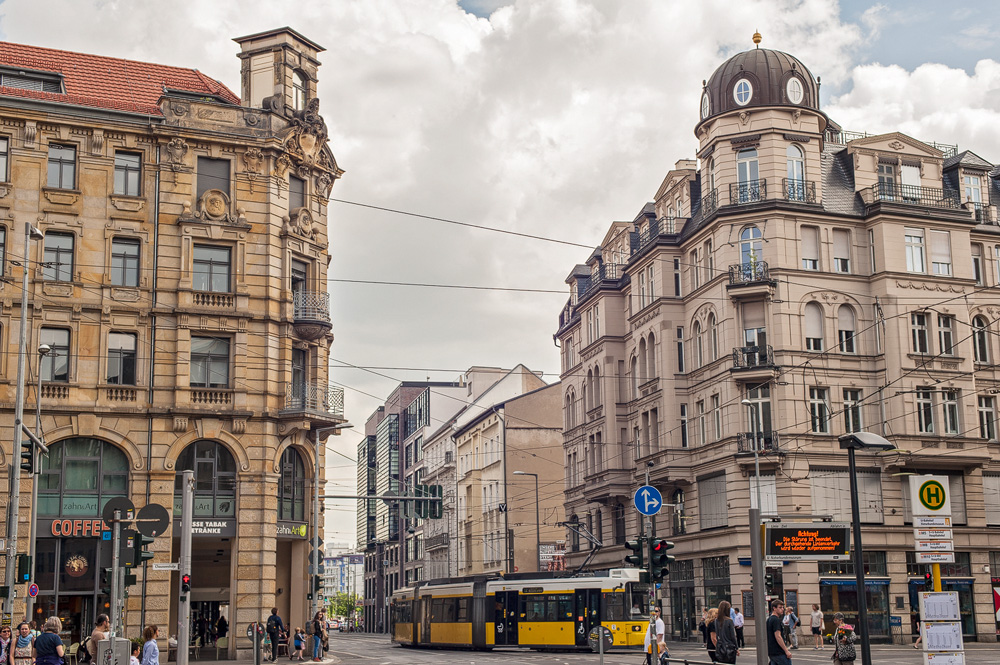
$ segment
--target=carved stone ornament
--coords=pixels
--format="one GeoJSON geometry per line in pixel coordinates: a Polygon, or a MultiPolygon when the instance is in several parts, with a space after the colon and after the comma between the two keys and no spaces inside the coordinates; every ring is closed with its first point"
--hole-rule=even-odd
{"type": "Polygon", "coordinates": [[[797,109],[792,112],[792,121],[797,124],[801,116],[801,109],[797,109]]]}
{"type": "Polygon", "coordinates": [[[248,127],[258,127],[261,123],[261,114],[253,112],[245,112],[245,121],[248,127]]]}
{"type": "Polygon", "coordinates": [[[175,101],[170,104],[170,109],[173,114],[178,117],[183,117],[187,115],[190,111],[190,107],[187,103],[175,101]]]}
{"type": "Polygon", "coordinates": [[[328,140],[328,132],[324,121],[319,112],[319,101],[316,97],[308,101],[305,109],[294,112],[291,125],[287,131],[284,141],[285,150],[298,165],[312,166],[318,164],[320,153],[328,140]]]}
{"type": "Polygon", "coordinates": [[[333,178],[328,172],[321,172],[316,179],[316,185],[323,198],[328,198],[333,185],[333,178]]]}
{"type": "Polygon", "coordinates": [[[750,111],[744,111],[739,114],[740,121],[744,125],[748,124],[750,117],[750,111]]]}
{"type": "Polygon", "coordinates": [[[217,223],[245,227],[249,226],[243,210],[238,210],[236,216],[232,215],[230,198],[221,190],[211,189],[203,193],[197,204],[197,211],[193,213],[188,204],[177,221],[182,222],[194,222],[217,223]]]}
{"type": "Polygon", "coordinates": [[[184,166],[184,159],[189,149],[187,143],[179,137],[174,137],[168,144],[166,149],[167,155],[167,159],[174,171],[178,170],[184,166]]]}
{"type": "Polygon", "coordinates": [[[888,144],[889,147],[895,150],[902,150],[905,146],[901,141],[895,140],[888,144]]]}
{"type": "Polygon", "coordinates": [[[105,141],[104,132],[100,129],[96,129],[92,131],[91,140],[91,152],[95,155],[101,155],[105,141]]]}
{"type": "Polygon", "coordinates": [[[243,154],[242,158],[245,168],[246,174],[252,179],[261,174],[263,164],[264,160],[264,156],[261,150],[257,148],[250,148],[243,154]]]}
{"type": "Polygon", "coordinates": [[[277,158],[275,165],[276,174],[280,181],[283,181],[292,165],[292,162],[288,154],[282,154],[277,158]]]}
{"type": "Polygon", "coordinates": [[[24,128],[24,147],[31,149],[35,148],[35,142],[37,138],[37,126],[35,121],[26,121],[24,128]]]}
{"type": "Polygon", "coordinates": [[[294,234],[303,236],[310,239],[314,239],[316,235],[316,227],[315,222],[308,208],[303,207],[292,210],[290,215],[283,217],[283,232],[287,234],[294,234]]]}
{"type": "Polygon", "coordinates": [[[173,431],[183,433],[188,429],[188,418],[186,417],[174,416],[173,431]]]}

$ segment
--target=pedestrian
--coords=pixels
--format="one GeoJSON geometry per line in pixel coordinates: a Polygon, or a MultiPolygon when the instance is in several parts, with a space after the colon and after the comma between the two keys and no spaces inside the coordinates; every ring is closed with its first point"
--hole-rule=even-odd
{"type": "Polygon", "coordinates": [[[739,655],[735,625],[730,616],[731,605],[728,601],[722,600],[717,611],[717,617],[713,623],[711,635],[715,649],[715,656],[718,663],[735,664],[737,656],[739,655]]]}
{"type": "Polygon", "coordinates": [[[31,634],[30,625],[23,621],[18,627],[17,633],[12,654],[13,665],[32,665],[32,651],[34,638],[31,634]]]}
{"type": "Polygon", "coordinates": [[[716,650],[712,634],[714,623],[718,615],[718,608],[710,608],[707,613],[704,622],[706,627],[703,633],[705,637],[705,646],[712,663],[717,663],[716,650]]]}
{"type": "Polygon", "coordinates": [[[919,620],[916,620],[916,626],[917,638],[913,645],[913,649],[919,649],[919,646],[922,640],[922,634],[920,628],[921,628],[919,620]]]}
{"type": "Polygon", "coordinates": [[[223,638],[227,636],[229,627],[227,619],[224,615],[220,615],[216,625],[217,638],[223,638]]]}
{"type": "Polygon", "coordinates": [[[813,604],[810,616],[810,625],[811,631],[814,641],[814,650],[823,650],[822,639],[822,631],[824,620],[824,615],[818,604],[813,604]]]}
{"type": "Polygon", "coordinates": [[[745,618],[738,607],[736,608],[734,623],[737,639],[737,648],[745,648],[744,632],[745,618]]]}
{"type": "Polygon", "coordinates": [[[784,614],[784,603],[779,597],[771,601],[771,613],[766,622],[766,636],[769,661],[769,665],[791,665],[791,653],[782,636],[782,618],[784,614]]]}
{"type": "Polygon", "coordinates": [[[33,620],[29,622],[30,633],[33,638],[37,638],[41,633],[37,628],[37,623],[33,620]]]}
{"type": "Polygon", "coordinates": [[[321,662],[322,647],[324,631],[323,612],[317,611],[312,622],[313,650],[313,662],[321,662]]]}
{"type": "Polygon", "coordinates": [[[35,639],[33,653],[36,665],[62,665],[65,652],[65,647],[59,635],[62,629],[62,622],[58,617],[52,616],[45,621],[44,631],[35,639]]]}
{"type": "Polygon", "coordinates": [[[10,661],[11,654],[12,634],[10,626],[3,626],[0,630],[0,663],[5,663],[10,661]]]}
{"type": "Polygon", "coordinates": [[[661,611],[659,607],[655,607],[652,611],[649,623],[647,627],[644,639],[644,649],[646,656],[645,665],[658,665],[660,652],[665,649],[664,637],[665,629],[665,625],[661,618],[661,611]],[[656,652],[656,656],[652,655],[656,652]]]}
{"type": "Polygon", "coordinates": [[[97,616],[94,629],[89,637],[89,641],[85,640],[80,649],[81,652],[86,651],[86,660],[80,659],[80,663],[87,663],[92,661],[101,640],[107,639],[110,632],[110,620],[108,615],[102,613],[97,616]]]}
{"type": "Polygon", "coordinates": [[[281,618],[278,614],[278,609],[275,607],[271,609],[271,614],[268,618],[266,624],[266,632],[271,644],[271,650],[270,661],[275,662],[280,638],[285,631],[285,627],[281,618]]]}
{"type": "Polygon", "coordinates": [[[831,657],[834,665],[841,665],[845,663],[852,663],[856,658],[856,651],[853,645],[856,640],[856,636],[851,625],[845,623],[843,614],[837,611],[834,615],[835,632],[834,637],[834,652],[831,657]]]}
{"type": "Polygon", "coordinates": [[[142,645],[137,642],[132,642],[131,646],[130,665],[140,665],[140,663],[138,655],[141,653],[142,645]]]}
{"type": "Polygon", "coordinates": [[[306,637],[301,627],[296,627],[293,640],[294,652],[290,659],[302,661],[304,646],[306,637]]]}
{"type": "Polygon", "coordinates": [[[143,640],[144,642],[142,650],[141,665],[159,665],[159,653],[157,641],[158,635],[158,627],[155,625],[148,625],[143,632],[143,640]]]}
{"type": "Polygon", "coordinates": [[[783,624],[787,630],[787,635],[786,642],[791,642],[791,649],[798,649],[798,644],[797,627],[800,622],[792,607],[788,606],[783,620],[783,624]]]}

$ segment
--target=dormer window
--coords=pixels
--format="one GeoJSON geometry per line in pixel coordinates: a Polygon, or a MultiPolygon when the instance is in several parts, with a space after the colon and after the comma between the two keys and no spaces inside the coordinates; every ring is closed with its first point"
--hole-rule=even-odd
{"type": "Polygon", "coordinates": [[[0,72],[0,86],[21,89],[60,94],[63,92],[61,75],[50,73],[18,70],[0,72]]]}
{"type": "Polygon", "coordinates": [[[982,203],[981,182],[980,176],[975,175],[963,175],[963,186],[965,195],[965,199],[967,202],[978,203],[982,203]]]}
{"type": "Polygon", "coordinates": [[[735,86],[733,91],[734,99],[739,106],[744,106],[748,104],[752,98],[753,90],[751,82],[747,79],[743,78],[738,81],[735,86]]]}
{"type": "Polygon", "coordinates": [[[794,76],[789,79],[786,85],[786,94],[789,101],[794,104],[798,104],[801,103],[804,95],[803,87],[801,81],[794,76]]]}

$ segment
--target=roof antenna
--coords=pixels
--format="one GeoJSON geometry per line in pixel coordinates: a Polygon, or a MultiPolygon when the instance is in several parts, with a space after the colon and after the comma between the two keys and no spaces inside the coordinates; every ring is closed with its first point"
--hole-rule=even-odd
{"type": "Polygon", "coordinates": [[[762,37],[759,31],[755,31],[754,35],[753,33],[752,39],[757,48],[759,49],[759,45],[762,39],[762,37]]]}

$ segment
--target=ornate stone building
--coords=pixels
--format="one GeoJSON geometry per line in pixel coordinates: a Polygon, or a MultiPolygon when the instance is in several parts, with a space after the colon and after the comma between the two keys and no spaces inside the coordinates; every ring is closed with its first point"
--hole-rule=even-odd
{"type": "MultiPolygon", "coordinates": [[[[289,28],[239,38],[243,99],[200,71],[3,42],[0,46],[0,233],[5,280],[0,286],[2,430],[10,443],[17,362],[21,266],[30,270],[27,413],[40,399],[31,385],[41,379],[41,431],[51,448],[39,475],[36,580],[40,588],[34,616],[60,615],[70,643],[90,632],[95,615],[108,607],[98,572],[110,564],[110,545],[91,524],[108,498],[127,495],[139,507],[149,503],[180,507],[178,473],[192,468],[196,478],[192,613],[212,621],[225,614],[234,628],[266,616],[274,605],[289,622],[302,623],[307,614],[307,541],[317,446],[343,418],[343,393],[328,383],[328,355],[333,336],[326,282],[328,263],[327,196],[342,171],[334,159],[317,99],[318,45],[289,28]],[[44,240],[26,240],[25,222],[43,231],[44,240]],[[42,359],[35,354],[40,343],[52,348],[42,359]]],[[[176,627],[177,574],[148,567],[131,590],[126,619],[129,635],[138,635],[143,623],[159,623],[164,640],[176,627]]],[[[179,541],[175,527],[154,543],[155,562],[177,561],[179,541]]],[[[20,546],[26,550],[31,481],[22,480],[20,546]]],[[[230,640],[228,654],[246,651],[250,643],[230,640]]],[[[3,464],[9,471],[12,452],[7,442],[3,464]]]]}
{"type": "MultiPolygon", "coordinates": [[[[685,636],[695,630],[702,609],[727,598],[752,616],[748,511],[760,490],[763,512],[850,518],[846,453],[838,448],[837,435],[867,429],[894,440],[901,452],[859,457],[868,605],[874,638],[887,639],[895,616],[908,636],[913,630],[926,567],[915,560],[907,475],[932,471],[949,476],[954,504],[956,562],[943,565],[944,589],[959,591],[965,634],[993,642],[997,628],[991,576],[1000,574],[1000,446],[997,435],[997,289],[1000,285],[1000,169],[973,153],[895,133],[872,135],[844,131],[819,108],[819,82],[802,62],[786,53],[758,48],[734,55],[708,78],[701,97],[697,160],[681,159],[631,223],[614,222],[599,247],[568,276],[571,297],[560,316],[566,469],[566,512],[602,523],[605,546],[592,564],[599,568],[622,565],[625,540],[638,536],[639,522],[630,497],[647,472],[668,503],[655,521],[656,532],[676,542],[676,560],[658,595],[672,635],[685,636]],[[755,478],[755,452],[762,474],[755,478]]],[[[805,616],[814,602],[827,611],[856,612],[857,592],[849,563],[786,562],[768,570],[771,595],[781,595],[805,616]]],[[[588,545],[573,542],[567,565],[582,561],[588,545]]]]}

